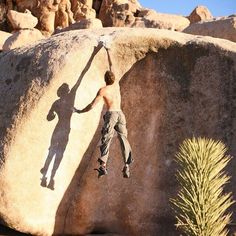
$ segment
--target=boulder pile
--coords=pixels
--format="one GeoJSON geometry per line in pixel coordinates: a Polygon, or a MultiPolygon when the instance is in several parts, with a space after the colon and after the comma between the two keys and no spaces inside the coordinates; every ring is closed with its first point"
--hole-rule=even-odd
{"type": "Polygon", "coordinates": [[[234,41],[234,37],[230,36],[235,34],[234,26],[230,26],[230,23],[225,23],[223,19],[217,19],[217,26],[213,25],[206,25],[210,20],[215,21],[209,10],[204,6],[197,6],[188,17],[179,15],[167,14],[156,12],[155,10],[146,8],[140,5],[138,0],[49,0],[9,0],[4,2],[0,3],[0,30],[7,32],[13,33],[20,30],[29,31],[31,32],[21,34],[17,33],[18,36],[14,36],[15,39],[21,35],[32,35],[31,40],[27,41],[17,39],[18,43],[13,43],[9,47],[9,41],[3,50],[8,50],[34,42],[45,37],[49,37],[54,34],[76,29],[88,29],[106,27],[120,27],[143,28],[147,28],[166,29],[176,31],[182,31],[189,33],[207,35],[215,37],[222,37],[234,41]],[[38,29],[44,36],[39,37],[39,33],[34,28],[38,29]],[[224,24],[227,24],[227,30],[222,30],[224,24]],[[212,27],[217,27],[216,30],[211,30],[212,27]],[[215,33],[217,30],[222,33],[215,33]]]}
{"type": "Polygon", "coordinates": [[[206,21],[201,21],[194,24],[191,24],[190,26],[183,30],[183,32],[190,34],[208,36],[230,40],[234,42],[236,42],[236,16],[230,16],[228,17],[221,17],[214,19],[213,19],[206,21]]]}

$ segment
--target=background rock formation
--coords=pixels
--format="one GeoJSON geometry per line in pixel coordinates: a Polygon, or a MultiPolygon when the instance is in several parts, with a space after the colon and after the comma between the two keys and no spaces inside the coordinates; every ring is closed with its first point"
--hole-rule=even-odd
{"type": "Polygon", "coordinates": [[[162,13],[158,13],[153,10],[148,9],[144,9],[139,12],[138,17],[137,19],[136,17],[136,22],[131,26],[134,27],[142,27],[151,28],[166,29],[178,31],[182,31],[184,29],[189,26],[190,22],[187,18],[179,15],[167,14],[162,13]]]}
{"type": "Polygon", "coordinates": [[[5,3],[0,1],[0,30],[2,30],[6,31],[7,29],[6,15],[7,11],[7,7],[5,3]]]}
{"type": "Polygon", "coordinates": [[[40,0],[40,2],[38,6],[31,12],[34,12],[35,16],[38,18],[39,22],[37,26],[37,27],[45,36],[49,36],[54,32],[55,26],[55,15],[59,8],[59,4],[60,0],[40,0]]]}
{"type": "Polygon", "coordinates": [[[27,9],[25,13],[16,12],[18,11],[9,10],[7,15],[8,19],[10,22],[13,29],[14,30],[24,29],[26,28],[30,29],[34,28],[37,24],[38,23],[38,19],[32,15],[30,11],[28,10],[27,9]]]}
{"type": "MultiPolygon", "coordinates": [[[[213,17],[209,10],[204,6],[197,6],[188,17],[178,15],[159,13],[154,10],[145,8],[141,6],[138,0],[13,0],[2,1],[0,3],[0,30],[10,32],[16,29],[26,21],[16,17],[13,22],[9,16],[11,23],[7,20],[7,15],[11,16],[12,10],[21,12],[17,14],[26,17],[28,16],[23,14],[26,10],[31,12],[33,16],[38,19],[37,29],[41,31],[44,36],[49,37],[54,34],[72,29],[97,28],[101,27],[100,20],[103,27],[122,27],[145,28],[150,28],[165,29],[177,31],[184,31],[193,34],[199,34],[228,39],[234,41],[235,28],[233,15],[227,20],[223,18],[212,21],[213,17]],[[200,24],[195,25],[198,21],[200,24]],[[190,23],[192,25],[188,27],[190,23]]],[[[36,23],[34,22],[27,21],[30,24],[34,25],[36,23]]],[[[15,12],[14,15],[18,16],[15,12]]]]}
{"type": "Polygon", "coordinates": [[[71,26],[62,29],[58,29],[53,33],[55,34],[63,32],[72,31],[70,30],[87,29],[96,29],[103,28],[102,23],[99,19],[95,18],[90,18],[88,19],[83,19],[78,22],[75,23],[70,25],[71,26]]]}
{"type": "Polygon", "coordinates": [[[95,18],[96,16],[96,11],[92,8],[93,4],[93,1],[89,0],[72,0],[72,12],[74,13],[74,17],[75,21],[79,21],[83,19],[95,18]]]}
{"type": "Polygon", "coordinates": [[[192,34],[197,35],[212,36],[212,37],[228,39],[234,42],[236,42],[236,16],[231,16],[233,17],[224,17],[207,21],[204,21],[193,24],[183,30],[183,32],[192,34]]]}
{"type": "Polygon", "coordinates": [[[213,17],[211,13],[208,9],[207,7],[203,6],[197,6],[188,17],[188,20],[189,18],[191,24],[201,21],[211,20],[213,17]]]}
{"type": "MultiPolygon", "coordinates": [[[[231,42],[163,30],[111,28],[91,31],[74,31],[58,34],[31,47],[27,47],[0,54],[0,139],[1,166],[0,173],[0,214],[2,222],[18,230],[36,235],[65,234],[73,234],[82,235],[100,233],[116,235],[175,235],[173,213],[170,208],[168,199],[176,194],[177,184],[174,175],[176,167],[173,158],[178,146],[185,138],[203,136],[224,141],[229,148],[229,154],[236,156],[236,113],[235,81],[236,65],[236,45],[231,42]],[[98,180],[94,169],[99,152],[98,148],[103,111],[102,103],[89,113],[78,115],[72,113],[73,105],[81,109],[92,100],[100,87],[104,85],[103,74],[109,67],[105,48],[96,47],[99,41],[106,38],[111,44],[110,52],[116,77],[120,79],[123,102],[122,107],[126,115],[130,141],[135,159],[131,172],[131,179],[122,178],[122,159],[118,139],[114,138],[110,153],[109,168],[109,175],[98,180]],[[40,170],[48,156],[50,150],[54,150],[56,157],[62,159],[56,174],[54,191],[40,186],[40,170]],[[61,104],[56,112],[58,116],[49,122],[46,118],[49,110],[55,101],[61,104]],[[61,97],[57,90],[65,83],[70,89],[61,97]],[[64,144],[63,148],[53,149],[58,143],[64,144]]],[[[226,187],[235,194],[236,177],[235,175],[236,161],[235,157],[228,168],[229,173],[232,177],[231,183],[226,187]]]]}
{"type": "Polygon", "coordinates": [[[133,13],[137,13],[136,12],[139,8],[139,7],[136,3],[136,5],[128,0],[104,0],[102,3],[101,8],[99,12],[99,17],[103,23],[104,28],[105,27],[112,27],[110,26],[123,27],[129,25],[129,26],[134,22],[134,18],[133,13]]]}
{"type": "Polygon", "coordinates": [[[182,16],[167,14],[163,14],[157,13],[153,10],[143,8],[137,0],[52,0],[48,1],[44,0],[9,0],[5,3],[0,5],[0,30],[8,30],[9,32],[16,28],[16,27],[11,28],[9,24],[7,29],[6,13],[12,10],[18,11],[23,13],[27,9],[32,12],[33,15],[38,18],[38,23],[37,27],[45,36],[49,36],[54,32],[56,28],[65,28],[74,23],[86,19],[92,19],[97,18],[101,20],[104,27],[139,27],[156,28],[171,29],[181,31],[189,25],[189,20],[182,16]]]}
{"type": "Polygon", "coordinates": [[[55,24],[55,28],[59,27],[58,26],[62,28],[68,27],[69,25],[74,23],[75,22],[73,16],[73,14],[71,10],[71,4],[69,0],[61,0],[58,7],[58,11],[56,13],[55,24]]]}

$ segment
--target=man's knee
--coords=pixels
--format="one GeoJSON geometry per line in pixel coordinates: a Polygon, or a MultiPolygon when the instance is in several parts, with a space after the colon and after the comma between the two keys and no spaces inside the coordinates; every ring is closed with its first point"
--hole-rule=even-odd
{"type": "Polygon", "coordinates": [[[127,140],[127,131],[125,130],[123,131],[117,131],[119,137],[122,138],[126,138],[127,140]]]}
{"type": "Polygon", "coordinates": [[[115,129],[118,133],[118,134],[122,135],[127,136],[127,130],[125,126],[121,125],[117,125],[116,127],[115,125],[115,129]]]}

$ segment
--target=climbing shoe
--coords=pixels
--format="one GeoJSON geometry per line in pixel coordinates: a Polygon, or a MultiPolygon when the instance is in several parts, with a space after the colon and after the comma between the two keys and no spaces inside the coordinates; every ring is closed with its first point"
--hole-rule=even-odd
{"type": "Polygon", "coordinates": [[[99,178],[104,175],[107,175],[108,174],[107,169],[103,166],[101,166],[97,169],[93,169],[97,171],[98,171],[98,178],[99,178]]]}
{"type": "Polygon", "coordinates": [[[129,166],[127,165],[125,165],[122,171],[123,173],[123,177],[125,178],[129,178],[130,177],[130,173],[129,166]]]}

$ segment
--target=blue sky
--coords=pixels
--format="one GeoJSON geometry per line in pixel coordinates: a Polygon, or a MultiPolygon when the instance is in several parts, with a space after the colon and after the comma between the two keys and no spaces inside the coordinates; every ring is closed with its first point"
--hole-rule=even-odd
{"type": "Polygon", "coordinates": [[[214,17],[221,16],[227,16],[232,14],[236,14],[236,0],[139,0],[140,4],[144,7],[151,8],[159,12],[164,13],[178,14],[181,15],[188,16],[197,5],[202,5],[207,6],[207,7],[210,11],[214,17]]]}

